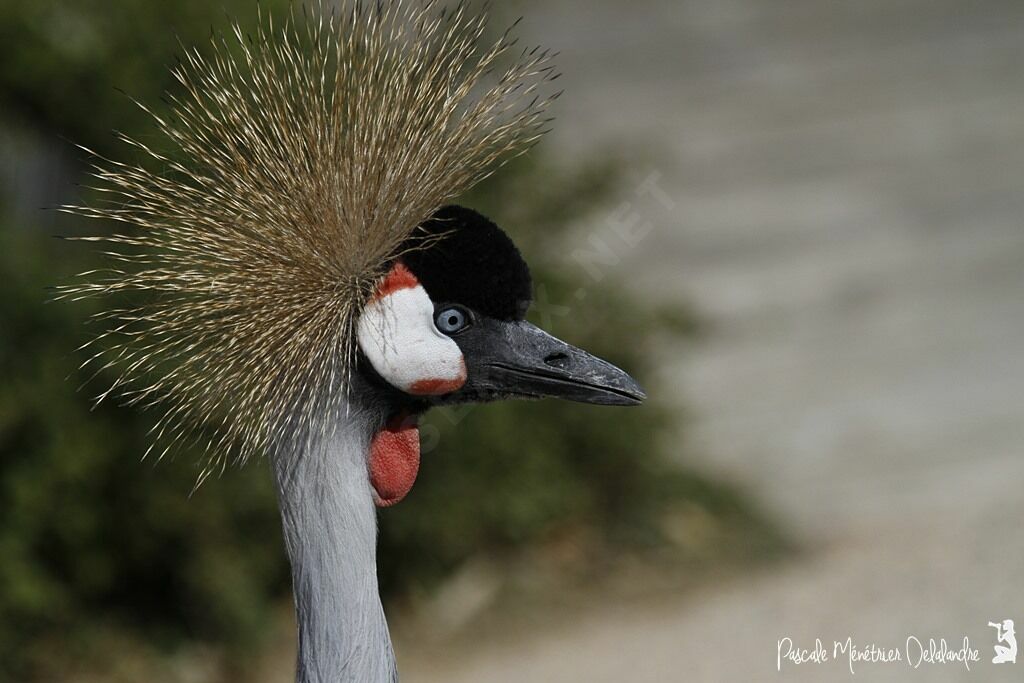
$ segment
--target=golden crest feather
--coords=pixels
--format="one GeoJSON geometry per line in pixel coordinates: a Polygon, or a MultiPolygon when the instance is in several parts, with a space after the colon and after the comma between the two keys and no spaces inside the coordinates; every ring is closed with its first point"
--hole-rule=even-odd
{"type": "Polygon", "coordinates": [[[111,307],[99,315],[107,328],[92,341],[96,371],[112,368],[118,378],[99,400],[115,393],[131,404],[156,405],[162,412],[153,434],[158,454],[196,438],[211,457],[209,471],[266,451],[288,429],[313,427],[310,421],[339,404],[355,354],[354,322],[387,263],[429,215],[493,171],[499,163],[528,149],[544,132],[549,97],[538,92],[556,76],[546,50],[518,50],[508,30],[492,43],[482,44],[488,16],[472,13],[463,5],[447,11],[433,2],[343,0],[340,10],[295,11],[278,27],[266,16],[250,38],[235,24],[227,35],[214,37],[208,54],[190,48],[172,73],[177,82],[168,117],[153,114],[159,146],[124,137],[147,160],[135,166],[97,157],[94,169],[100,200],[90,205],[61,207],[67,212],[127,224],[120,232],[81,239],[103,243],[114,268],[84,273],[60,291],[60,298],[111,297],[111,307]]]}

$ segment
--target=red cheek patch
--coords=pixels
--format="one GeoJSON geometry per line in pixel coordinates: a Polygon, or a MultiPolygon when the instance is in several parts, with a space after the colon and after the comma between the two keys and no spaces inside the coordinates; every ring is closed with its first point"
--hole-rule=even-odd
{"type": "Polygon", "coordinates": [[[420,446],[418,428],[415,419],[400,413],[373,436],[370,446],[369,471],[370,481],[375,493],[375,502],[378,507],[388,507],[400,501],[409,493],[417,477],[420,460],[420,446]]]}
{"type": "Polygon", "coordinates": [[[461,370],[458,377],[453,379],[443,379],[437,378],[416,380],[410,387],[408,393],[416,395],[426,395],[435,396],[450,393],[459,389],[464,385],[467,377],[467,372],[464,359],[461,362],[461,370]]]}
{"type": "Polygon", "coordinates": [[[397,260],[378,287],[372,298],[373,300],[380,299],[398,290],[409,288],[413,288],[419,285],[419,281],[411,271],[401,262],[397,260]]]}

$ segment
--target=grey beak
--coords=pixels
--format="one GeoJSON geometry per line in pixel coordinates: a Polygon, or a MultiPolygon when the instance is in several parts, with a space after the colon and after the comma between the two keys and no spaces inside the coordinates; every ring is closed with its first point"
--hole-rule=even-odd
{"type": "Polygon", "coordinates": [[[488,321],[459,341],[467,362],[470,380],[475,391],[525,397],[555,397],[578,402],[607,405],[637,405],[647,397],[636,381],[621,369],[589,353],[558,339],[526,321],[488,321]]]}

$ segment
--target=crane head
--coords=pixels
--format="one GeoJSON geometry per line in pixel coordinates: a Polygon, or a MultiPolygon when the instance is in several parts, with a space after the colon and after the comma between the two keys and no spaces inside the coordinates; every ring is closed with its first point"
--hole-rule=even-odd
{"type": "Polygon", "coordinates": [[[555,397],[580,402],[608,405],[637,405],[646,397],[637,382],[620,368],[551,335],[524,319],[533,295],[528,267],[510,238],[490,220],[470,209],[448,205],[434,214],[413,237],[416,244],[402,251],[362,312],[357,329],[362,371],[390,402],[393,419],[379,432],[372,445],[370,467],[378,504],[392,504],[410,489],[418,466],[418,435],[415,431],[415,416],[432,406],[515,398],[555,397]]]}

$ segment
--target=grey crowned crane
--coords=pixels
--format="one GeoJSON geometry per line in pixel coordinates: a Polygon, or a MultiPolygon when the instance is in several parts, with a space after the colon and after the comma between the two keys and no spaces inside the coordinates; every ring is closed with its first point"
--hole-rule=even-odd
{"type": "Polygon", "coordinates": [[[95,173],[107,202],[65,208],[72,212],[125,223],[126,230],[84,239],[105,243],[112,268],[86,273],[63,290],[64,297],[113,296],[92,362],[117,371],[111,390],[128,402],[161,410],[153,435],[157,457],[185,442],[198,442],[211,457],[203,476],[232,461],[265,454],[272,462],[293,582],[299,645],[296,679],[302,683],[372,682],[398,679],[376,577],[376,507],[397,504],[412,488],[420,464],[417,418],[432,406],[520,397],[553,397],[609,405],[634,405],[645,395],[625,372],[540,330],[523,319],[532,297],[529,270],[510,238],[483,215],[449,203],[505,159],[526,150],[544,131],[548,101],[536,91],[555,77],[546,52],[524,50],[499,68],[515,42],[507,33],[480,48],[486,20],[460,6],[452,11],[397,0],[366,5],[356,0],[332,15],[324,9],[275,25],[267,18],[252,38],[238,30],[215,39],[211,57],[191,49],[173,72],[180,86],[171,97],[171,115],[153,117],[165,144],[156,146],[125,138],[151,160],[132,165],[97,158],[95,173]]]}

